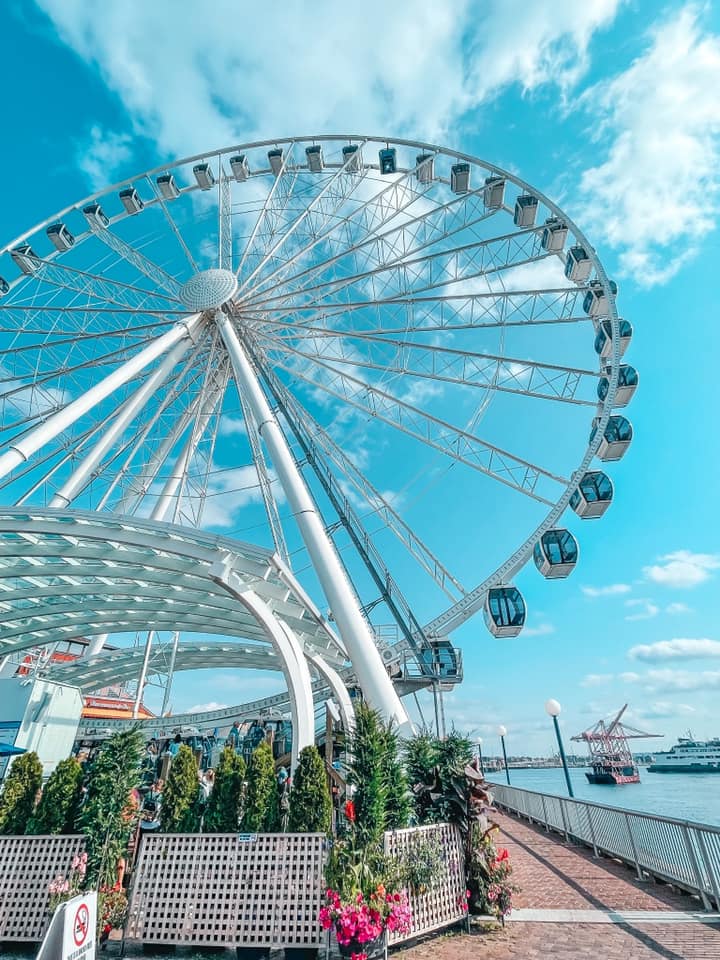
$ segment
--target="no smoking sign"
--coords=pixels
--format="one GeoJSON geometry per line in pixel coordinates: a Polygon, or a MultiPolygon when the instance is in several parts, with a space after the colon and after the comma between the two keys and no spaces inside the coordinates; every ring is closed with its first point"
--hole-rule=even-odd
{"type": "Polygon", "coordinates": [[[85,943],[90,929],[90,910],[85,902],[80,904],[75,913],[72,931],[75,945],[79,947],[85,943]]]}

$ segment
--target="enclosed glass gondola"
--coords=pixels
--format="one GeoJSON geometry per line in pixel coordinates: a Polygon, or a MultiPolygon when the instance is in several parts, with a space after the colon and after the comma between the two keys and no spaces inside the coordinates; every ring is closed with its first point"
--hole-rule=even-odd
{"type": "Polygon", "coordinates": [[[324,162],[322,150],[322,146],[319,144],[314,144],[306,147],[305,151],[308,169],[312,172],[321,172],[324,166],[324,162]]]}
{"type": "Polygon", "coordinates": [[[521,631],[526,619],[526,606],[521,593],[516,587],[509,585],[500,587],[491,588],[488,592],[484,608],[484,619],[489,630],[495,637],[502,638],[516,637],[521,631]]]}
{"type": "Polygon", "coordinates": [[[60,252],[65,252],[72,248],[75,243],[75,239],[64,223],[60,222],[49,225],[46,232],[48,237],[55,248],[60,252]]]}
{"type": "Polygon", "coordinates": [[[517,227],[530,227],[534,226],[539,203],[538,198],[532,195],[527,194],[523,194],[517,197],[514,212],[514,222],[517,227]]]}
{"type": "MultiPolygon", "coordinates": [[[[606,359],[612,354],[612,329],[610,320],[604,320],[599,326],[594,345],[595,350],[601,358],[606,359]]],[[[625,353],[631,341],[633,330],[630,322],[622,318],[618,320],[619,328],[619,356],[622,357],[625,353]]]]}
{"type": "Polygon", "coordinates": [[[283,149],[277,148],[268,151],[268,162],[273,173],[277,178],[280,174],[282,169],[284,158],[283,149]]]}
{"type": "MultiPolygon", "coordinates": [[[[635,368],[627,364],[622,364],[619,369],[618,378],[618,383],[613,405],[617,407],[623,407],[628,404],[636,392],[639,381],[639,377],[635,368]]],[[[609,380],[608,376],[604,376],[599,380],[597,391],[598,398],[602,401],[606,399],[609,388],[609,380]]]]}
{"type": "Polygon", "coordinates": [[[4,278],[0,277],[0,295],[4,295],[8,293],[10,289],[9,284],[4,278]]]}
{"type": "Polygon", "coordinates": [[[429,646],[421,648],[420,657],[424,664],[431,667],[433,673],[440,679],[450,683],[460,682],[462,678],[462,662],[459,652],[447,638],[428,640],[429,646]]]}
{"type": "Polygon", "coordinates": [[[592,262],[584,247],[577,245],[573,245],[567,252],[564,272],[566,277],[575,282],[584,282],[590,275],[592,268],[592,262]]]}
{"type": "Polygon", "coordinates": [[[455,163],[451,168],[451,189],[453,193],[459,194],[468,192],[470,188],[470,164],[465,162],[455,163]]]}
{"type": "Polygon", "coordinates": [[[613,484],[609,477],[601,471],[591,471],[584,474],[578,487],[573,494],[569,502],[570,506],[579,517],[589,519],[600,517],[605,513],[613,499],[613,484]]]}
{"type": "Polygon", "coordinates": [[[577,542],[573,535],[566,529],[552,529],[545,532],[535,546],[533,552],[533,558],[537,568],[543,576],[549,579],[564,578],[568,576],[575,567],[578,560],[579,550],[577,542]]]}
{"type": "MultiPolygon", "coordinates": [[[[633,433],[632,425],[626,418],[620,415],[613,415],[609,419],[604,431],[603,436],[596,454],[601,461],[616,461],[622,458],[631,444],[633,433]]],[[[590,435],[590,442],[594,441],[598,428],[598,421],[596,420],[590,435]]]]}
{"type": "Polygon", "coordinates": [[[83,208],[83,214],[91,228],[95,227],[107,227],[109,224],[109,220],[99,203],[92,203],[83,208]]]}
{"type": "Polygon", "coordinates": [[[485,179],[485,184],[483,194],[483,199],[485,207],[489,209],[498,209],[503,206],[506,182],[504,178],[499,176],[492,176],[485,179]]]}
{"type": "Polygon", "coordinates": [[[134,187],[124,189],[119,192],[119,198],[127,214],[132,215],[139,213],[144,207],[144,203],[134,187]]]}
{"type": "Polygon", "coordinates": [[[395,173],[397,169],[396,154],[396,148],[389,148],[379,150],[379,161],[380,173],[386,175],[395,173]]]}
{"type": "Polygon", "coordinates": [[[416,156],[416,177],[419,182],[424,183],[432,182],[434,178],[434,154],[424,153],[416,156]]]}
{"type": "Polygon", "coordinates": [[[250,174],[249,165],[246,155],[240,154],[231,157],[229,162],[234,179],[238,182],[243,182],[247,180],[250,174]]]}
{"type": "Polygon", "coordinates": [[[156,182],[159,190],[164,199],[169,200],[177,199],[180,195],[180,191],[176,183],[174,176],[170,172],[157,177],[156,182]]]}
{"type": "Polygon", "coordinates": [[[342,147],[343,162],[346,166],[345,167],[346,172],[351,173],[356,173],[360,171],[362,159],[358,144],[350,144],[342,147]]]}
{"type": "Polygon", "coordinates": [[[22,244],[10,250],[10,254],[11,258],[21,272],[27,275],[32,275],[40,266],[40,260],[29,244],[22,244]]]}
{"type": "MultiPolygon", "coordinates": [[[[593,280],[588,285],[589,288],[583,300],[583,308],[585,313],[593,319],[600,317],[606,316],[609,310],[609,299],[604,287],[598,280],[593,280]]],[[[614,297],[617,293],[617,284],[611,280],[609,282],[609,291],[614,297]]]]}
{"type": "Polygon", "coordinates": [[[568,225],[557,217],[552,217],[547,219],[542,233],[541,244],[544,250],[551,252],[559,252],[563,250],[568,234],[568,225]]]}
{"type": "Polygon", "coordinates": [[[215,183],[215,178],[212,170],[209,164],[205,162],[194,165],[193,169],[193,173],[199,187],[203,190],[209,190],[215,183]]]}

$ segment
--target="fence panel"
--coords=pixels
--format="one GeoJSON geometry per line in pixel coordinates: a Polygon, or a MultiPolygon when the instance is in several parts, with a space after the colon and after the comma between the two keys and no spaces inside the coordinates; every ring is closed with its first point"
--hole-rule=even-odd
{"type": "Polygon", "coordinates": [[[644,872],[673,883],[699,895],[707,908],[713,903],[720,910],[720,827],[694,823],[612,807],[597,803],[559,797],[493,783],[492,791],[498,806],[523,815],[530,815],[540,823],[585,843],[596,850],[620,858],[636,868],[639,875],[644,872]]]}
{"type": "Polygon", "coordinates": [[[250,835],[204,834],[152,835],[143,837],[132,884],[126,937],[147,943],[182,944],[197,946],[293,947],[320,947],[324,936],[317,919],[323,895],[326,838],[319,834],[266,834],[250,835]]]}
{"type": "Polygon", "coordinates": [[[84,839],[79,836],[56,835],[52,836],[0,836],[0,941],[41,941],[49,920],[49,899],[48,884],[59,875],[67,876],[74,856],[80,854],[84,848],[84,839]]]}
{"type": "Polygon", "coordinates": [[[394,944],[457,922],[465,917],[467,911],[465,870],[462,838],[458,827],[450,824],[439,824],[394,831],[385,833],[385,852],[398,858],[411,857],[421,844],[439,844],[443,867],[427,891],[421,894],[410,893],[410,903],[413,913],[412,928],[408,934],[389,934],[388,944],[394,944]]]}

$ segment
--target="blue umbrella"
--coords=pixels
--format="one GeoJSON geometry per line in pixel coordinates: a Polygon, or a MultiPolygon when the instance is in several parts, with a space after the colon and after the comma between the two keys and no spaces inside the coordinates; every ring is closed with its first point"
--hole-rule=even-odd
{"type": "Polygon", "coordinates": [[[13,745],[0,742],[0,757],[6,757],[21,754],[26,752],[25,749],[17,747],[13,745]]]}

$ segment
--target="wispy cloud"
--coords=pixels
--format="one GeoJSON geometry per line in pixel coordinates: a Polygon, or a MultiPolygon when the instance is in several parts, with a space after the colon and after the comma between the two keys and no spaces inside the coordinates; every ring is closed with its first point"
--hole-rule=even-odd
{"type": "Polygon", "coordinates": [[[549,623],[545,622],[533,627],[525,627],[523,630],[523,636],[529,637],[549,635],[555,632],[555,627],[549,623]]]}
{"type": "Polygon", "coordinates": [[[680,703],[674,703],[667,701],[655,701],[635,711],[635,716],[641,719],[670,719],[690,716],[696,712],[694,707],[688,704],[680,703]]]}
{"type": "Polygon", "coordinates": [[[589,674],[580,681],[580,685],[584,687],[595,687],[607,685],[612,682],[614,678],[614,674],[589,674]]]}
{"type": "Polygon", "coordinates": [[[697,553],[687,550],[679,550],[660,557],[658,563],[644,568],[643,573],[647,579],[663,586],[684,589],[692,588],[710,579],[713,571],[720,568],[720,555],[697,553]]]}
{"type": "Polygon", "coordinates": [[[644,644],[633,646],[628,652],[628,657],[632,659],[652,662],[657,661],[697,659],[710,658],[720,658],[720,641],[704,638],[675,638],[670,640],[661,641],[651,644],[644,644]]]}
{"type": "Polygon", "coordinates": [[[638,621],[651,619],[657,616],[661,609],[651,600],[644,598],[638,598],[625,601],[626,607],[634,610],[636,612],[626,615],[625,620],[630,621],[638,621]]]}
{"type": "Polygon", "coordinates": [[[617,583],[609,585],[597,587],[591,586],[582,586],[581,589],[586,596],[593,598],[623,595],[631,592],[631,586],[623,583],[617,583]]]}
{"type": "Polygon", "coordinates": [[[98,190],[115,180],[126,167],[132,155],[132,137],[126,133],[113,132],[96,125],[91,128],[88,139],[77,152],[77,160],[80,170],[84,172],[93,190],[98,190]]]}
{"type": "Polygon", "coordinates": [[[674,602],[669,604],[665,607],[665,611],[667,614],[674,615],[690,614],[694,611],[687,604],[680,602],[674,602]]]}
{"type": "Polygon", "coordinates": [[[720,187],[720,151],[718,141],[720,130],[720,37],[703,31],[700,5],[688,4],[670,18],[651,29],[646,50],[627,70],[585,92],[583,100],[591,114],[600,156],[604,145],[608,145],[604,160],[585,172],[580,183],[582,197],[590,199],[585,211],[596,232],[620,251],[622,267],[643,285],[665,282],[700,248],[699,240],[713,229],[717,219],[717,198],[720,187]]]}

